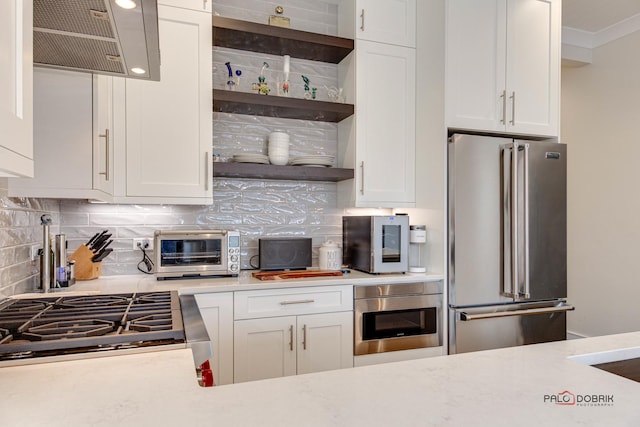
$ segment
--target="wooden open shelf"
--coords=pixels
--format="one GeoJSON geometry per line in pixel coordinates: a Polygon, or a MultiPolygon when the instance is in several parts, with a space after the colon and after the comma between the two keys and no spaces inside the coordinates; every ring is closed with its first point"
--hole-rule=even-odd
{"type": "Polygon", "coordinates": [[[353,169],[348,169],[328,167],[281,166],[274,165],[247,163],[223,162],[213,162],[213,177],[238,178],[265,179],[280,180],[294,180],[323,181],[336,182],[354,178],[354,173],[353,169]]]}
{"type": "Polygon", "coordinates": [[[212,16],[213,32],[213,45],[228,48],[278,55],[289,55],[296,58],[339,64],[354,48],[354,41],[350,39],[279,27],[228,18],[212,16]]]}
{"type": "Polygon", "coordinates": [[[260,95],[252,93],[213,89],[213,111],[217,112],[285,118],[331,122],[337,123],[354,114],[354,104],[347,104],[295,98],[267,95],[260,95]]]}

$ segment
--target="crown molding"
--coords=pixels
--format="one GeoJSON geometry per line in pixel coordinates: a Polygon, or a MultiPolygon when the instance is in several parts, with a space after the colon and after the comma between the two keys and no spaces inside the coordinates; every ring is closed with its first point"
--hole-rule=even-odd
{"type": "Polygon", "coordinates": [[[593,49],[601,46],[630,34],[640,30],[640,14],[636,14],[617,23],[596,32],[592,32],[568,27],[562,27],[562,43],[580,48],[593,49]]]}

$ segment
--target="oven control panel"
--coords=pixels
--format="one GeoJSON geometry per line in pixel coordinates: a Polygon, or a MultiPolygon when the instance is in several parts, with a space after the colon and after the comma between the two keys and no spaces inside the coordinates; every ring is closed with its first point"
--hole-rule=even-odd
{"type": "Polygon", "coordinates": [[[228,253],[228,271],[237,274],[240,270],[240,235],[238,231],[227,231],[228,253]]]}

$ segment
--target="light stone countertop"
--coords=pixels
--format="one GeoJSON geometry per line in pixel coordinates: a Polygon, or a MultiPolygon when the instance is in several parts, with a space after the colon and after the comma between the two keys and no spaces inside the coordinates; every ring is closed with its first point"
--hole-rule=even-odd
{"type": "Polygon", "coordinates": [[[586,365],[567,357],[600,352],[604,354],[583,356],[587,358],[617,358],[614,350],[627,349],[627,354],[640,354],[640,332],[392,363],[208,388],[201,388],[196,385],[190,351],[185,349],[14,367],[0,368],[0,425],[11,426],[368,426],[634,426],[640,425],[640,384],[586,365]],[[546,395],[556,395],[566,390],[579,397],[596,395],[611,396],[612,403],[602,406],[558,405],[544,400],[546,395]]]}
{"type": "MultiPolygon", "coordinates": [[[[342,285],[370,285],[394,283],[409,283],[444,280],[442,274],[417,273],[397,274],[384,274],[376,275],[353,270],[342,276],[318,277],[299,279],[269,280],[264,281],[253,278],[250,271],[242,271],[238,277],[198,278],[159,281],[152,275],[144,276],[138,275],[104,276],[97,279],[86,281],[77,281],[75,285],[67,288],[61,288],[60,292],[87,292],[96,293],[145,292],[173,290],[177,290],[182,294],[189,294],[249,290],[317,286],[342,285]]],[[[15,297],[33,297],[35,294],[22,294],[15,297]]]]}

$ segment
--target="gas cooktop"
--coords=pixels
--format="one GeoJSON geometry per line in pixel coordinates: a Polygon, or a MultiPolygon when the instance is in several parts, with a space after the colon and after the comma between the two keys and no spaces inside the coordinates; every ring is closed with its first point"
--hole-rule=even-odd
{"type": "Polygon", "coordinates": [[[178,295],[175,291],[92,295],[84,296],[59,296],[47,295],[26,299],[11,299],[0,305],[0,362],[56,356],[100,352],[111,350],[139,348],[185,343],[185,334],[178,295]]]}

